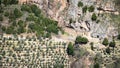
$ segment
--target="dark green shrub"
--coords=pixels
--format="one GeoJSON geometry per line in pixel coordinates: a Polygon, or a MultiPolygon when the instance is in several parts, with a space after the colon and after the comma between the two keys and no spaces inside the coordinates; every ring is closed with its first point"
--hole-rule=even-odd
{"type": "Polygon", "coordinates": [[[16,8],[14,10],[14,14],[16,18],[19,18],[23,15],[21,11],[16,8]]]}
{"type": "Polygon", "coordinates": [[[10,12],[9,15],[9,19],[13,21],[14,20],[17,18],[15,17],[14,13],[10,12]]]}
{"type": "Polygon", "coordinates": [[[35,15],[35,16],[39,17],[40,13],[41,15],[41,11],[36,5],[32,5],[30,6],[32,11],[35,15]]]}
{"type": "Polygon", "coordinates": [[[75,41],[76,44],[87,44],[88,43],[88,39],[84,37],[78,36],[77,37],[75,41]]]}
{"type": "Polygon", "coordinates": [[[26,11],[30,13],[32,12],[32,11],[29,5],[22,5],[21,8],[22,11],[26,11]]]}
{"type": "Polygon", "coordinates": [[[6,27],[4,26],[2,26],[2,31],[5,32],[6,31],[6,27]]]}
{"type": "Polygon", "coordinates": [[[21,20],[19,20],[18,23],[19,27],[24,27],[24,22],[21,20]]]}
{"type": "Polygon", "coordinates": [[[26,31],[24,27],[19,27],[17,31],[18,34],[24,33],[26,31]]]}
{"type": "Polygon", "coordinates": [[[47,28],[47,32],[52,33],[58,34],[58,30],[59,31],[57,26],[56,26],[52,24],[50,24],[47,28]]]}
{"type": "Polygon", "coordinates": [[[88,10],[89,12],[93,12],[95,8],[94,8],[93,4],[92,6],[90,6],[88,10]]]}
{"type": "Polygon", "coordinates": [[[9,16],[9,12],[6,11],[4,14],[5,17],[8,17],[9,16]]]}
{"type": "Polygon", "coordinates": [[[70,42],[68,45],[67,49],[67,53],[68,55],[72,55],[73,57],[74,53],[74,48],[72,43],[70,42]]]}
{"type": "Polygon", "coordinates": [[[118,38],[120,41],[120,35],[119,33],[118,38]]]}
{"type": "Polygon", "coordinates": [[[106,46],[109,44],[109,43],[107,38],[104,38],[103,42],[101,43],[106,46]]]}
{"type": "Polygon", "coordinates": [[[100,67],[99,63],[95,63],[94,66],[94,68],[100,68],[100,67]]]}
{"type": "Polygon", "coordinates": [[[97,17],[95,13],[93,13],[92,16],[91,20],[94,21],[98,20],[97,19],[97,17]]]}
{"type": "Polygon", "coordinates": [[[83,4],[80,0],[78,3],[78,7],[82,7],[83,5],[83,4]]]}
{"type": "Polygon", "coordinates": [[[0,15],[0,21],[3,21],[3,17],[4,16],[0,15]]]}
{"type": "Polygon", "coordinates": [[[86,13],[88,8],[89,7],[85,6],[82,8],[82,12],[85,13],[86,13]]]}
{"type": "Polygon", "coordinates": [[[116,44],[115,41],[113,41],[109,43],[109,46],[114,48],[116,44]]]}
{"type": "Polygon", "coordinates": [[[37,21],[37,17],[35,15],[31,14],[29,14],[29,16],[25,19],[28,21],[37,21]]]}
{"type": "Polygon", "coordinates": [[[91,50],[94,50],[94,46],[93,48],[94,43],[92,42],[90,43],[91,47],[91,50]]]}
{"type": "Polygon", "coordinates": [[[17,26],[16,20],[14,20],[12,24],[12,26],[17,26]]]}
{"type": "Polygon", "coordinates": [[[17,4],[18,4],[18,0],[1,0],[1,2],[5,5],[17,4]]]}
{"type": "Polygon", "coordinates": [[[106,49],[106,53],[110,54],[110,52],[111,52],[109,47],[107,48],[106,49]]]}
{"type": "Polygon", "coordinates": [[[14,26],[11,26],[7,28],[6,31],[7,34],[13,34],[14,30],[14,26]]]}
{"type": "Polygon", "coordinates": [[[0,13],[3,13],[4,12],[4,8],[1,4],[0,6],[0,13]]]}

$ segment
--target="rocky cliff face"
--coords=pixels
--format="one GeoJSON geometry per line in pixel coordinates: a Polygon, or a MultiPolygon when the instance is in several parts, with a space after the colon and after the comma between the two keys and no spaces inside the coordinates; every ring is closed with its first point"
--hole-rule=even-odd
{"type": "MultiPolygon", "coordinates": [[[[37,5],[42,9],[43,9],[43,10],[46,15],[47,16],[57,21],[58,21],[59,25],[60,26],[65,27],[63,26],[68,26],[73,28],[74,29],[79,32],[86,32],[90,33],[90,36],[93,37],[102,39],[103,38],[107,37],[110,31],[115,29],[116,28],[110,29],[111,24],[110,24],[111,22],[109,16],[108,17],[107,13],[119,14],[114,7],[114,3],[110,0],[105,1],[103,0],[19,0],[20,3],[33,3],[37,5]],[[93,13],[95,13],[97,15],[97,19],[96,21],[92,21],[91,18],[93,13]],[[93,5],[95,9],[93,12],[88,12],[89,8],[92,4],[93,5]],[[82,1],[83,5],[82,7],[78,7],[78,2],[82,1]],[[83,13],[83,7],[85,7],[86,5],[88,9],[87,9],[86,13],[83,13]],[[101,8],[101,10],[98,10],[98,8],[101,8]],[[69,21],[72,20],[71,22],[69,21]]],[[[112,36],[115,34],[111,35],[112,36]]]]}
{"type": "MultiPolygon", "coordinates": [[[[69,26],[73,28],[77,31],[82,32],[88,32],[90,33],[92,37],[98,38],[102,38],[106,37],[110,30],[108,30],[109,27],[111,22],[110,21],[109,17],[106,15],[104,14],[109,13],[114,13],[119,14],[116,11],[115,7],[114,9],[114,3],[111,2],[113,1],[107,0],[108,1],[101,0],[19,0],[20,3],[26,2],[27,3],[34,3],[40,7],[40,8],[44,10],[44,12],[46,15],[47,16],[57,21],[58,21],[59,25],[59,26],[63,27],[65,26],[69,26]],[[85,11],[87,12],[85,13],[82,12],[84,6],[85,7],[86,5],[88,9],[86,10],[89,10],[89,8],[91,5],[94,6],[95,9],[94,12],[85,11]],[[92,21],[91,18],[93,13],[95,13],[97,15],[97,19],[96,21],[92,21]],[[80,2],[81,1],[83,3],[83,7],[80,7],[78,7],[78,2],[80,2]],[[98,8],[101,8],[101,10],[98,10],[98,8]]],[[[112,30],[114,30],[113,28],[112,30]]]]}

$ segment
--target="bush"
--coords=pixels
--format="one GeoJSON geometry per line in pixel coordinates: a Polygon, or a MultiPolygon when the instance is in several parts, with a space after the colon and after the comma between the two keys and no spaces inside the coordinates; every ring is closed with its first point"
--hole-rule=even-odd
{"type": "Polygon", "coordinates": [[[58,30],[59,31],[57,26],[56,26],[52,24],[50,24],[47,28],[46,30],[48,31],[46,32],[58,34],[58,30]]]}
{"type": "Polygon", "coordinates": [[[18,23],[19,27],[24,27],[24,22],[21,20],[19,20],[18,23]]]}
{"type": "Polygon", "coordinates": [[[109,43],[109,46],[114,48],[116,44],[115,41],[113,41],[109,43]]]}
{"type": "Polygon", "coordinates": [[[3,21],[3,17],[4,16],[0,15],[0,21],[3,21]]]}
{"type": "Polygon", "coordinates": [[[19,18],[23,15],[21,11],[16,8],[14,10],[14,14],[16,18],[19,18]]]}
{"type": "Polygon", "coordinates": [[[35,15],[35,16],[39,17],[40,13],[41,15],[41,11],[36,5],[32,5],[30,6],[32,11],[35,15]]]}
{"type": "Polygon", "coordinates": [[[9,19],[11,20],[15,20],[16,18],[14,14],[15,13],[10,12],[9,15],[9,19]]]}
{"type": "Polygon", "coordinates": [[[94,46],[93,48],[94,43],[92,42],[90,43],[91,47],[91,50],[94,50],[94,46]]]}
{"type": "Polygon", "coordinates": [[[95,8],[93,7],[95,6],[90,6],[88,10],[89,12],[93,12],[95,8]]]}
{"type": "Polygon", "coordinates": [[[106,49],[106,53],[110,54],[110,52],[111,52],[109,47],[107,48],[106,49]]]}
{"type": "Polygon", "coordinates": [[[88,9],[87,6],[85,6],[82,8],[82,12],[85,13],[86,13],[87,9],[88,9]]]}
{"type": "Polygon", "coordinates": [[[33,14],[29,14],[29,16],[25,19],[28,21],[32,21],[36,22],[38,18],[33,14]]]}
{"type": "Polygon", "coordinates": [[[18,34],[23,33],[26,31],[24,27],[19,27],[17,31],[18,34]]]}
{"type": "Polygon", "coordinates": [[[119,33],[118,38],[120,41],[120,35],[119,33]]]}
{"type": "Polygon", "coordinates": [[[16,20],[14,20],[12,24],[12,26],[17,26],[16,20]]]}
{"type": "Polygon", "coordinates": [[[5,32],[6,31],[6,27],[4,26],[2,26],[2,31],[5,32]]]}
{"type": "Polygon", "coordinates": [[[26,11],[30,13],[32,12],[31,7],[30,9],[29,5],[22,5],[21,8],[22,11],[26,11]]]}
{"type": "Polygon", "coordinates": [[[99,63],[95,63],[94,66],[94,68],[100,68],[100,67],[99,63]]]}
{"type": "Polygon", "coordinates": [[[67,49],[67,53],[68,55],[72,55],[73,57],[74,53],[74,49],[72,44],[71,41],[68,45],[67,49]]]}
{"type": "Polygon", "coordinates": [[[76,44],[87,44],[88,40],[87,38],[79,36],[78,35],[75,41],[76,44]]]}
{"type": "Polygon", "coordinates": [[[93,13],[92,16],[91,20],[94,21],[98,20],[97,19],[97,17],[95,13],[93,13]]]}
{"type": "Polygon", "coordinates": [[[78,7],[82,7],[83,5],[83,4],[80,0],[78,3],[78,7]]]}
{"type": "Polygon", "coordinates": [[[17,4],[18,4],[18,0],[1,0],[1,2],[5,5],[17,4]]]}
{"type": "Polygon", "coordinates": [[[6,11],[4,14],[5,17],[8,17],[9,16],[9,12],[6,11]]]}
{"type": "Polygon", "coordinates": [[[109,43],[107,38],[104,38],[103,42],[101,43],[106,46],[109,44],[109,43]]]}
{"type": "Polygon", "coordinates": [[[7,28],[6,31],[7,34],[12,34],[14,31],[14,26],[11,26],[7,28]]]}

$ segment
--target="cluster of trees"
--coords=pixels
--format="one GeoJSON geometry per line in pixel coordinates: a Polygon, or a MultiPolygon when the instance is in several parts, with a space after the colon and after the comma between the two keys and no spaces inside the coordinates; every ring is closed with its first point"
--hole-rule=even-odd
{"type": "Polygon", "coordinates": [[[110,52],[111,52],[109,47],[113,47],[114,48],[116,44],[115,41],[116,40],[114,40],[110,42],[109,42],[107,38],[104,38],[103,42],[101,43],[106,46],[108,45],[110,46],[106,48],[106,53],[110,54],[110,52]]]}
{"type": "Polygon", "coordinates": [[[24,11],[25,11],[30,13],[28,17],[27,16],[26,21],[33,21],[34,23],[29,24],[28,28],[33,32],[36,32],[37,33],[37,37],[38,36],[50,37],[51,35],[51,33],[59,34],[58,33],[60,29],[60,26],[59,28],[57,22],[46,17],[45,17],[41,14],[41,10],[35,5],[23,5],[22,7],[21,5],[21,10],[24,11]]]}
{"type": "Polygon", "coordinates": [[[5,5],[17,4],[18,4],[18,0],[0,0],[0,4],[3,3],[5,5]]]}
{"type": "Polygon", "coordinates": [[[88,39],[84,37],[78,36],[77,35],[75,42],[77,44],[87,44],[88,43],[88,39]]]}
{"type": "Polygon", "coordinates": [[[114,48],[116,44],[114,40],[110,42],[109,42],[107,38],[104,38],[103,42],[101,43],[106,46],[109,44],[109,46],[114,48]]]}
{"type": "Polygon", "coordinates": [[[23,13],[21,12],[22,11],[16,8],[14,10],[10,12],[6,11],[4,12],[4,16],[9,18],[9,22],[14,22],[12,21],[16,20],[16,18],[18,18],[22,17],[23,13]]]}
{"type": "MultiPolygon", "coordinates": [[[[2,31],[8,34],[18,34],[26,32],[26,28],[26,24],[28,24],[28,28],[27,26],[28,30],[27,31],[30,32],[35,32],[37,36],[41,36],[44,37],[42,36],[46,37],[50,37],[51,35],[51,33],[58,34],[59,31],[63,31],[62,30],[59,26],[58,28],[58,22],[46,17],[42,14],[40,8],[35,5],[30,5],[24,4],[26,5],[21,5],[21,8],[20,9],[18,8],[11,9],[9,12],[4,10],[4,16],[9,18],[9,22],[11,23],[10,26],[7,27],[3,26],[1,27],[2,31]],[[28,13],[28,17],[26,14],[27,17],[24,17],[26,21],[22,21],[21,17],[23,16],[23,12],[27,12],[28,13]],[[26,22],[31,22],[32,20],[32,23],[28,23],[26,22]]],[[[4,20],[3,19],[2,15],[0,15],[0,21],[4,20]]],[[[11,2],[11,0],[6,0],[8,1],[4,0],[7,2],[11,2]]]]}
{"type": "Polygon", "coordinates": [[[2,31],[8,34],[17,34],[24,33],[26,31],[24,21],[20,20],[18,22],[14,21],[11,23],[13,24],[8,27],[2,26],[2,31]]]}
{"type": "MultiPolygon", "coordinates": [[[[89,12],[94,12],[94,9],[95,9],[94,6],[92,5],[90,7],[85,6],[82,8],[82,12],[85,13],[87,12],[87,9],[89,12]]],[[[79,3],[78,3],[79,6],[79,3]]],[[[80,6],[82,6],[80,5],[80,6]]],[[[81,3],[80,4],[81,4],[81,3]]]]}

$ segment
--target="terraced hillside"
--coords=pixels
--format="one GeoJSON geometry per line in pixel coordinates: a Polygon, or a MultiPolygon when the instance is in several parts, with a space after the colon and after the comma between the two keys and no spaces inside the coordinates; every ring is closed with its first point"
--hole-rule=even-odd
{"type": "Polygon", "coordinates": [[[31,37],[28,36],[27,38],[25,37],[19,36],[9,35],[9,37],[5,35],[0,35],[0,67],[3,68],[19,68],[17,67],[22,68],[20,67],[25,68],[23,67],[32,68],[69,68],[69,60],[66,50],[67,46],[67,42],[61,41],[57,41],[53,39],[49,39],[47,38],[48,39],[37,38],[33,36],[31,37]]]}

